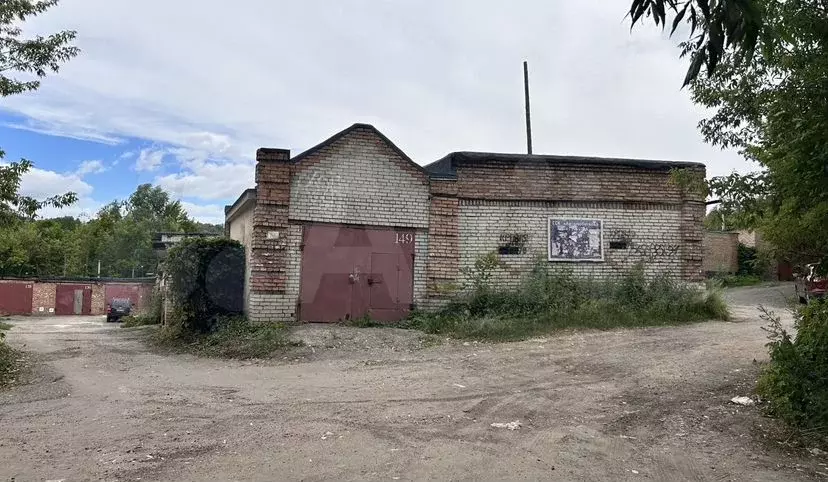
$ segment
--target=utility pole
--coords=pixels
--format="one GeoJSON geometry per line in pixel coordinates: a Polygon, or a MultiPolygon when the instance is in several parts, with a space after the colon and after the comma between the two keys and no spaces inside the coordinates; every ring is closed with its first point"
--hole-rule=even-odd
{"type": "Polygon", "coordinates": [[[533,152],[532,145],[531,122],[530,105],[528,70],[528,61],[523,61],[524,81],[525,105],[526,128],[527,144],[527,151],[530,156],[533,152]]]}

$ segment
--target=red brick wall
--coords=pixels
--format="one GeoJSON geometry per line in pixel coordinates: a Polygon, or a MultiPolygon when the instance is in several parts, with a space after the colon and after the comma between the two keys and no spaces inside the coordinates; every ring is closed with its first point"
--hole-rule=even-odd
{"type": "Polygon", "coordinates": [[[460,209],[457,194],[457,183],[453,180],[435,180],[431,182],[431,199],[429,211],[429,242],[427,276],[427,295],[432,301],[450,297],[457,287],[460,255],[459,249],[460,241],[458,218],[460,209]]]}
{"type": "Polygon", "coordinates": [[[34,284],[33,289],[33,300],[32,313],[36,315],[54,315],[54,311],[56,298],[56,283],[41,283],[39,282],[34,284]]]}
{"type": "Polygon", "coordinates": [[[704,255],[703,270],[707,273],[734,273],[738,271],[738,254],[739,234],[736,232],[724,232],[708,231],[704,233],[704,255]]]}
{"type": "Polygon", "coordinates": [[[628,166],[532,164],[522,164],[489,162],[485,165],[459,165],[457,172],[458,193],[461,198],[508,200],[587,201],[595,202],[612,201],[670,202],[677,203],[684,199],[678,186],[669,182],[670,176],[668,171],[647,170],[628,166]]]}

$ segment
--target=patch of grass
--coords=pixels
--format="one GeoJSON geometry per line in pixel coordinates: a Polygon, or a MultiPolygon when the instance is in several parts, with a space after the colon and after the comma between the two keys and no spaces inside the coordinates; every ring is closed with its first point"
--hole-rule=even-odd
{"type": "Polygon", "coordinates": [[[0,330],[9,330],[14,326],[10,324],[5,322],[0,321],[0,330]]]}
{"type": "Polygon", "coordinates": [[[302,343],[291,339],[289,330],[284,324],[251,324],[243,317],[229,317],[219,320],[212,332],[204,334],[197,334],[186,331],[175,325],[162,327],[152,335],[153,342],[158,346],[176,351],[195,354],[200,356],[243,359],[254,358],[266,358],[279,354],[292,347],[301,346],[302,343]]]}
{"type": "Polygon", "coordinates": [[[384,327],[391,326],[387,323],[383,323],[373,320],[366,314],[365,316],[359,318],[355,318],[348,320],[343,323],[346,326],[350,326],[359,328],[380,327],[384,327]]]}
{"type": "Polygon", "coordinates": [[[532,272],[516,291],[496,291],[487,287],[477,288],[472,294],[459,298],[435,313],[416,312],[408,319],[407,326],[426,332],[458,338],[500,341],[519,340],[567,328],[584,328],[605,330],[626,327],[662,326],[716,319],[727,319],[728,311],[718,289],[712,284],[703,289],[685,284],[664,276],[648,279],[640,266],[619,279],[608,281],[595,281],[575,278],[571,272],[552,272],[547,263],[538,263],[532,272]]]}
{"type": "Polygon", "coordinates": [[[14,380],[18,371],[18,365],[19,353],[7,345],[4,340],[5,338],[5,333],[0,333],[0,388],[5,387],[14,380]]]}
{"type": "Polygon", "coordinates": [[[739,274],[735,275],[718,275],[713,277],[712,279],[720,283],[724,287],[736,287],[753,286],[761,283],[762,279],[758,276],[749,274],[739,274]]]}
{"type": "Polygon", "coordinates": [[[160,324],[160,319],[152,315],[144,314],[140,314],[138,315],[132,315],[121,318],[121,328],[130,328],[143,326],[156,325],[160,324]]]}

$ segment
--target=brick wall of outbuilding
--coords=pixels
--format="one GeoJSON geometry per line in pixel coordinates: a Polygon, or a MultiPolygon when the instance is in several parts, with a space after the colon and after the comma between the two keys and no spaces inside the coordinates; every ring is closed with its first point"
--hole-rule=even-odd
{"type": "MultiPolygon", "coordinates": [[[[504,254],[499,256],[504,268],[497,271],[496,282],[514,286],[538,258],[547,259],[548,217],[602,219],[604,262],[549,262],[554,269],[571,269],[578,275],[599,278],[613,277],[625,272],[638,263],[642,263],[648,275],[665,274],[690,281],[702,279],[702,221],[704,213],[704,199],[699,195],[688,193],[672,182],[669,171],[626,166],[531,164],[500,164],[492,161],[484,166],[460,164],[457,168],[457,190],[459,201],[459,269],[470,268],[481,255],[496,251],[510,235],[519,235],[528,241],[523,254],[504,254]],[[625,241],[626,249],[610,249],[612,241],[625,241]]],[[[704,169],[696,169],[696,175],[704,176],[704,169]]]]}
{"type": "Polygon", "coordinates": [[[54,311],[56,299],[56,283],[35,283],[33,287],[33,300],[32,313],[36,315],[54,315],[54,311]]]}
{"type": "Polygon", "coordinates": [[[416,234],[413,296],[416,305],[426,298],[429,212],[429,185],[427,175],[401,156],[370,128],[356,127],[335,141],[291,163],[288,152],[276,149],[260,149],[257,155],[257,197],[253,225],[254,231],[251,258],[250,318],[255,321],[294,321],[300,294],[303,226],[308,223],[331,223],[362,226],[414,228],[416,234]]]}
{"type": "MultiPolygon", "coordinates": [[[[585,162],[471,162],[452,165],[453,173],[443,172],[430,178],[370,126],[356,126],[291,161],[288,150],[260,149],[257,153],[257,199],[253,214],[253,232],[250,242],[250,318],[256,321],[294,320],[301,287],[303,228],[310,223],[327,223],[372,227],[402,227],[415,229],[414,302],[421,307],[435,306],[447,300],[464,281],[462,270],[472,266],[479,256],[498,250],[506,236],[519,235],[527,241],[521,253],[499,255],[504,267],[496,276],[497,283],[514,287],[539,256],[546,260],[549,216],[602,219],[604,262],[552,262],[553,267],[570,268],[580,275],[602,278],[619,275],[638,263],[643,263],[648,274],[668,274],[691,282],[702,279],[704,198],[672,183],[668,165],[585,162]],[[625,248],[609,248],[613,241],[625,241],[625,248]]],[[[703,178],[704,168],[696,165],[689,170],[703,178]]]]}
{"type": "Polygon", "coordinates": [[[708,231],[704,233],[704,264],[703,268],[706,273],[736,273],[738,270],[738,256],[739,232],[708,231]]]}
{"type": "Polygon", "coordinates": [[[515,288],[538,260],[556,270],[571,270],[576,276],[600,279],[616,277],[627,272],[638,263],[642,263],[648,276],[666,274],[678,278],[681,274],[681,212],[678,206],[641,203],[612,203],[463,200],[460,209],[460,269],[471,269],[479,256],[497,251],[503,240],[518,235],[526,239],[525,252],[518,254],[503,254],[499,256],[502,267],[496,270],[492,282],[501,287],[515,288]],[[548,217],[598,219],[602,221],[604,262],[549,262],[547,248],[548,217]],[[627,246],[622,249],[609,249],[612,241],[623,241],[627,246]]]}

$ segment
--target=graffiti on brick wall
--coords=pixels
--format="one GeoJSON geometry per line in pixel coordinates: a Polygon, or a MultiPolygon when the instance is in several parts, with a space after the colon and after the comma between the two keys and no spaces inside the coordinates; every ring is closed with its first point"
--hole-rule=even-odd
{"type": "Polygon", "coordinates": [[[529,235],[526,233],[507,233],[505,232],[500,234],[499,239],[498,253],[502,255],[525,254],[528,252],[529,235]]]}
{"type": "Polygon", "coordinates": [[[309,177],[300,178],[299,184],[299,188],[303,190],[306,189],[318,195],[326,195],[335,192],[339,187],[343,185],[344,181],[340,175],[330,176],[315,170],[309,177]]]}
{"type": "Polygon", "coordinates": [[[608,237],[611,250],[626,250],[628,253],[627,259],[634,259],[638,261],[650,262],[672,258],[678,255],[680,251],[680,245],[667,238],[664,234],[659,239],[651,241],[641,241],[637,236],[635,231],[627,228],[615,228],[608,231],[608,237]]]}

